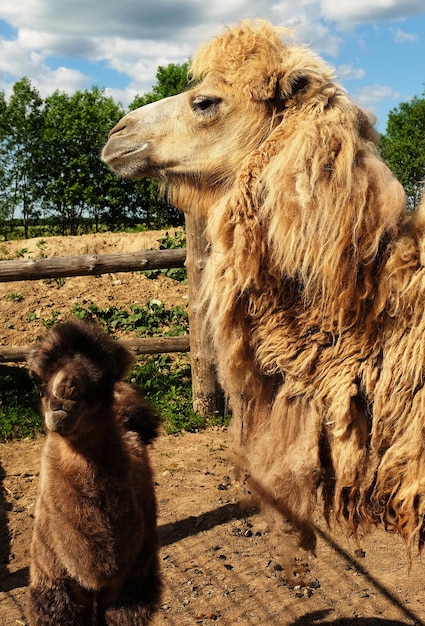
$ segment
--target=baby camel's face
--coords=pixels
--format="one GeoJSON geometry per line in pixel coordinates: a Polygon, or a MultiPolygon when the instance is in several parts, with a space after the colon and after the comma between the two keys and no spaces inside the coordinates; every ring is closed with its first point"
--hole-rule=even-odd
{"type": "Polygon", "coordinates": [[[78,432],[82,434],[88,432],[93,426],[92,417],[100,407],[105,398],[106,389],[102,381],[104,374],[100,367],[81,354],[76,354],[73,358],[63,363],[61,367],[54,372],[47,384],[43,387],[42,392],[41,404],[46,428],[65,436],[78,432]]]}

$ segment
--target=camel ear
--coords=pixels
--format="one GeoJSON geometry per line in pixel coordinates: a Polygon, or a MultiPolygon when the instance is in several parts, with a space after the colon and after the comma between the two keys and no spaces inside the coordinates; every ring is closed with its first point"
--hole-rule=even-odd
{"type": "Polygon", "coordinates": [[[283,76],[279,79],[277,87],[278,93],[278,97],[282,100],[287,100],[293,98],[297,94],[306,93],[310,84],[310,79],[308,75],[300,72],[293,72],[283,76]]]}
{"type": "Polygon", "coordinates": [[[286,73],[277,80],[275,101],[280,101],[280,108],[286,108],[291,102],[295,104],[300,104],[316,97],[320,93],[324,92],[327,83],[322,75],[312,70],[304,69],[286,73]]]}

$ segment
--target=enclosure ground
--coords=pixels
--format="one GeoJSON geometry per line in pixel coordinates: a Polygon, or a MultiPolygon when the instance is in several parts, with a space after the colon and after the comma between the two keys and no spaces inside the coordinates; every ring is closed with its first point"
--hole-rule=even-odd
{"type": "MultiPolygon", "coordinates": [[[[127,273],[111,273],[95,276],[79,276],[62,279],[52,279],[29,281],[0,282],[0,345],[8,346],[29,344],[46,333],[46,328],[53,321],[60,321],[70,314],[75,302],[86,309],[91,303],[102,309],[111,307],[128,310],[132,304],[144,305],[151,300],[161,300],[167,308],[179,305],[185,307],[188,302],[186,285],[162,275],[154,279],[149,278],[142,272],[129,272],[127,273]]],[[[76,256],[90,254],[118,254],[124,252],[136,252],[151,249],[158,249],[160,240],[168,231],[172,237],[178,229],[134,233],[105,233],[91,234],[74,237],[49,237],[0,243],[0,259],[33,258],[63,256],[76,256]]]]}
{"type": "MultiPolygon", "coordinates": [[[[230,435],[226,430],[216,429],[179,436],[161,436],[150,452],[155,472],[159,512],[159,530],[162,544],[161,559],[165,588],[161,608],[154,620],[153,626],[167,625],[218,624],[229,626],[240,624],[265,626],[280,625],[307,626],[324,625],[396,626],[425,623],[424,565],[415,560],[409,574],[403,543],[395,536],[377,530],[362,540],[359,548],[352,539],[339,535],[332,537],[320,521],[317,557],[300,554],[290,561],[290,577],[279,554],[286,542],[269,532],[266,519],[250,511],[244,513],[238,505],[239,498],[244,496],[245,486],[234,479],[229,459],[230,435]]],[[[1,626],[21,626],[25,624],[26,586],[28,582],[29,550],[33,521],[33,513],[39,478],[38,471],[43,438],[0,445],[1,485],[0,518],[0,621],[1,626]]]]}
{"type": "MultiPolygon", "coordinates": [[[[287,544],[269,531],[267,521],[261,515],[245,514],[237,504],[245,495],[245,486],[234,479],[230,459],[231,436],[226,430],[209,430],[201,433],[159,437],[151,452],[156,477],[161,541],[161,559],[165,590],[161,607],[152,626],[220,625],[293,626],[333,625],[390,626],[425,623],[425,565],[416,559],[409,574],[403,543],[396,536],[377,531],[361,540],[361,546],[342,535],[331,536],[319,517],[317,521],[319,534],[317,559],[299,553],[286,572],[282,554],[287,544]]],[[[155,297],[168,306],[187,304],[187,286],[162,276],[154,281],[135,273],[68,278],[64,281],[31,281],[0,284],[0,344],[21,345],[30,343],[46,331],[45,323],[59,311],[59,319],[67,315],[77,300],[82,306],[94,302],[100,307],[126,308],[133,303],[144,304],[155,297]]],[[[0,444],[0,626],[23,626],[34,506],[38,486],[40,453],[44,441],[40,439],[0,444]]],[[[57,256],[135,251],[156,248],[165,231],[135,234],[112,233],[62,238],[58,237],[0,244],[1,257],[57,256]]]]}

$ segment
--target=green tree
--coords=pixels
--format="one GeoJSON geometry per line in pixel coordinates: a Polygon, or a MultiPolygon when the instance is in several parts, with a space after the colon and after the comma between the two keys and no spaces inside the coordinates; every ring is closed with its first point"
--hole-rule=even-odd
{"type": "Polygon", "coordinates": [[[15,210],[19,210],[22,217],[26,238],[28,234],[29,219],[36,213],[40,190],[39,184],[38,167],[41,161],[40,156],[40,139],[43,128],[42,100],[37,90],[33,88],[29,79],[25,77],[15,83],[7,107],[6,114],[8,129],[5,143],[5,147],[8,153],[6,169],[7,187],[9,196],[10,216],[13,217],[15,210]]]}
{"type": "Polygon", "coordinates": [[[381,138],[381,151],[383,157],[393,172],[403,185],[407,195],[408,209],[412,209],[419,203],[425,179],[425,91],[423,99],[416,97],[407,102],[403,102],[389,113],[386,132],[381,138]]]}
{"type": "Polygon", "coordinates": [[[124,113],[121,107],[104,94],[104,90],[95,87],[90,90],[78,91],[71,96],[57,90],[45,100],[45,121],[43,137],[44,183],[43,207],[60,220],[63,232],[68,231],[72,234],[77,234],[82,217],[92,217],[98,223],[108,202],[107,197],[119,187],[117,181],[101,162],[100,157],[101,148],[111,127],[124,113]]]}
{"type": "MultiPolygon", "coordinates": [[[[170,64],[167,66],[159,66],[156,75],[157,82],[153,87],[151,92],[135,97],[129,108],[132,110],[151,103],[180,93],[186,89],[188,84],[188,74],[189,62],[181,64],[170,64]]],[[[159,192],[158,186],[158,182],[151,179],[144,179],[136,183],[140,195],[147,203],[145,207],[148,223],[154,223],[158,226],[162,226],[166,225],[175,226],[183,224],[184,220],[182,213],[170,205],[164,200],[159,192]]]]}
{"type": "Polygon", "coordinates": [[[0,227],[3,231],[6,221],[10,220],[12,207],[9,198],[10,177],[9,173],[8,150],[8,143],[7,139],[8,135],[7,107],[7,103],[4,91],[0,91],[0,96],[0,227]]]}
{"type": "Polygon", "coordinates": [[[159,66],[157,70],[156,77],[157,83],[153,86],[152,91],[141,96],[136,96],[130,106],[130,111],[145,105],[182,92],[187,88],[188,82],[188,77],[189,61],[182,64],[170,64],[167,66],[159,66]]]}

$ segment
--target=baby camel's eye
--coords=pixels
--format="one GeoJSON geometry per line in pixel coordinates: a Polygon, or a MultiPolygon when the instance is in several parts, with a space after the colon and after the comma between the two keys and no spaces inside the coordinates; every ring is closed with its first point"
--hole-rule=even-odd
{"type": "Polygon", "coordinates": [[[192,105],[192,109],[195,113],[199,113],[212,115],[217,112],[218,107],[222,100],[221,98],[217,97],[202,96],[198,96],[193,100],[192,105]]]}

